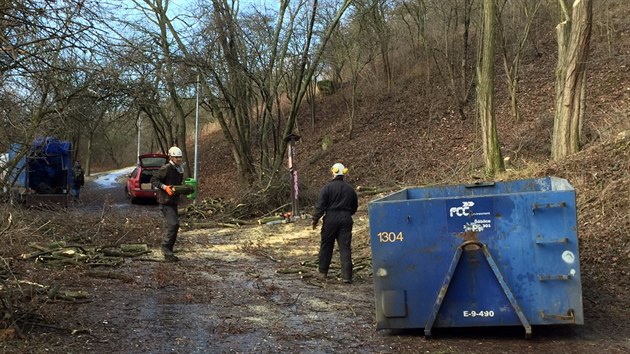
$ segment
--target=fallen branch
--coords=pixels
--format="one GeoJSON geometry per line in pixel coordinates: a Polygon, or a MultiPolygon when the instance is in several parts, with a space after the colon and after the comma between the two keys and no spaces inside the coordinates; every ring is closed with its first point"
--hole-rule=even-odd
{"type": "Polygon", "coordinates": [[[138,252],[125,252],[121,250],[117,250],[103,249],[99,251],[104,255],[110,257],[120,257],[125,258],[136,257],[145,254],[151,253],[153,251],[149,250],[138,252]]]}
{"type": "Polygon", "coordinates": [[[155,262],[162,262],[166,261],[162,258],[151,258],[138,257],[131,259],[134,261],[138,261],[155,262]]]}
{"type": "Polygon", "coordinates": [[[234,218],[229,221],[232,223],[242,225],[255,225],[256,223],[252,221],[245,220],[234,218]]]}
{"type": "Polygon", "coordinates": [[[274,257],[270,255],[266,255],[268,258],[275,262],[279,262],[278,263],[282,262],[282,260],[274,258],[274,257]]]}
{"type": "Polygon", "coordinates": [[[30,259],[37,258],[44,255],[51,254],[49,255],[60,256],[71,257],[78,253],[76,253],[75,248],[85,254],[87,252],[82,246],[78,245],[70,245],[54,248],[53,249],[44,247],[36,244],[29,245],[33,248],[40,250],[40,252],[33,253],[20,255],[19,259],[20,258],[25,260],[30,259]]]}
{"type": "Polygon", "coordinates": [[[47,296],[49,299],[62,300],[66,301],[77,302],[82,301],[80,302],[88,301],[89,293],[80,290],[78,291],[60,291],[60,286],[56,285],[48,289],[47,296]]]}
{"type": "Polygon", "coordinates": [[[307,267],[317,268],[318,266],[318,261],[303,261],[299,263],[301,264],[300,265],[307,267]]]}
{"type": "Polygon", "coordinates": [[[276,273],[281,274],[298,274],[302,271],[299,269],[290,269],[286,268],[282,269],[282,268],[276,270],[276,273]]]}
{"type": "Polygon", "coordinates": [[[279,210],[283,209],[291,204],[289,203],[287,203],[283,205],[263,215],[263,217],[269,216],[270,215],[274,213],[279,210]]]}
{"type": "Polygon", "coordinates": [[[100,266],[109,267],[113,267],[118,266],[124,262],[124,261],[125,260],[121,259],[110,258],[109,260],[105,261],[95,262],[97,261],[88,262],[90,263],[86,264],[92,267],[102,267],[100,266]]]}
{"type": "Polygon", "coordinates": [[[12,225],[13,221],[13,217],[11,213],[9,211],[8,221],[6,227],[2,230],[0,232],[0,237],[10,229],[12,225]]]}
{"type": "Polygon", "coordinates": [[[199,223],[186,223],[184,224],[187,228],[192,229],[199,229],[220,228],[238,228],[241,226],[240,225],[236,223],[232,223],[210,222],[201,222],[199,223]]]}
{"type": "Polygon", "coordinates": [[[86,275],[96,278],[115,279],[122,280],[126,282],[130,282],[133,281],[133,278],[125,274],[117,272],[107,271],[97,271],[94,270],[86,272],[86,275]]]}

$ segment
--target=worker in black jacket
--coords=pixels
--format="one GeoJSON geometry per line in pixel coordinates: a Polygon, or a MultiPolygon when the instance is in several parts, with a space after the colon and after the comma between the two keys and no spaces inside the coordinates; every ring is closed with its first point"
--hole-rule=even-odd
{"type": "Polygon", "coordinates": [[[321,240],[319,254],[319,273],[322,278],[326,279],[332,257],[335,239],[337,241],[340,254],[342,280],[346,283],[352,283],[352,270],[351,245],[353,221],[352,217],[358,209],[358,199],[354,188],[344,181],[344,176],[349,170],[340,163],[335,163],[331,169],[333,179],[322,188],[311,225],[315,230],[320,219],[323,215],[323,225],[321,231],[321,240]]]}
{"type": "Polygon", "coordinates": [[[169,158],[169,162],[162,166],[151,178],[151,183],[157,190],[157,200],[160,205],[160,209],[166,221],[166,234],[161,246],[164,257],[168,261],[179,261],[178,257],[174,255],[173,250],[177,237],[180,224],[179,223],[178,209],[179,195],[174,192],[173,186],[181,185],[183,180],[182,151],[176,146],[170,148],[168,152],[169,158]]]}
{"type": "Polygon", "coordinates": [[[76,160],[72,171],[73,175],[73,182],[71,190],[71,193],[74,198],[73,201],[78,201],[80,196],[80,190],[83,185],[84,187],[84,172],[82,168],[79,160],[76,160]]]}

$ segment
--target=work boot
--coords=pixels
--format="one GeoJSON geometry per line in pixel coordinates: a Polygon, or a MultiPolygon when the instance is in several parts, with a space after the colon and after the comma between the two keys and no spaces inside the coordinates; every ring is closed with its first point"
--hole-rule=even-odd
{"type": "Polygon", "coordinates": [[[164,256],[166,261],[169,262],[175,262],[179,261],[179,258],[173,254],[165,254],[164,256]]]}
{"type": "Polygon", "coordinates": [[[166,261],[170,262],[174,262],[179,261],[179,258],[173,254],[173,251],[167,247],[163,246],[161,249],[164,257],[166,261]]]}
{"type": "Polygon", "coordinates": [[[352,282],[352,280],[350,279],[342,279],[342,282],[346,284],[351,284],[352,282]]]}
{"type": "Polygon", "coordinates": [[[325,282],[327,281],[327,273],[319,272],[319,270],[316,274],[316,277],[317,279],[322,281],[325,282]]]}

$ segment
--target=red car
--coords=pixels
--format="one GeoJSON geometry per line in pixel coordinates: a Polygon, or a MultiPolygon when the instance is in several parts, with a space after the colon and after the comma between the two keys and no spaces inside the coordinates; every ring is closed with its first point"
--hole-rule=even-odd
{"type": "Polygon", "coordinates": [[[131,199],[131,203],[135,203],[141,200],[156,200],[156,192],[150,182],[152,175],[163,165],[168,162],[168,156],[160,153],[152,153],[150,154],[144,154],[139,156],[139,163],[129,176],[125,188],[126,196],[131,199]]]}

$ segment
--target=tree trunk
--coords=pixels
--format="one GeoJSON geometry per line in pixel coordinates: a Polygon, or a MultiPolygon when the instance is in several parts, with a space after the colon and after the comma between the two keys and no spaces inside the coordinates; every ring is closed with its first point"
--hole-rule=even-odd
{"type": "Polygon", "coordinates": [[[315,124],[316,102],[317,81],[317,77],[315,76],[312,83],[308,86],[307,95],[307,100],[310,104],[310,115],[311,127],[314,128],[315,124]]]}
{"type": "Polygon", "coordinates": [[[495,0],[483,0],[483,7],[482,51],[477,72],[478,78],[477,97],[477,101],[479,116],[481,122],[485,169],[486,175],[492,177],[497,173],[504,170],[498,138],[494,113],[494,86],[493,82],[494,76],[494,42],[495,0]]]}
{"type": "Polygon", "coordinates": [[[565,14],[565,20],[556,27],[558,39],[558,60],[556,78],[556,108],[551,150],[552,154],[552,159],[556,160],[579,151],[581,128],[583,124],[581,120],[583,116],[586,68],[592,24],[592,0],[576,0],[573,5],[572,13],[570,19],[565,0],[559,0],[565,14]]]}
{"type": "Polygon", "coordinates": [[[291,98],[291,107],[289,111],[281,137],[279,149],[278,148],[274,162],[273,175],[268,186],[270,186],[273,179],[277,177],[276,171],[280,171],[283,160],[282,158],[287,149],[287,142],[284,138],[292,133],[293,127],[304,96],[306,91],[306,86],[309,85],[314,76],[315,71],[320,61],[327,43],[331,37],[334,30],[337,26],[346,10],[352,2],[352,0],[344,0],[343,4],[339,5],[334,17],[329,23],[319,40],[318,46],[313,54],[309,58],[308,53],[313,34],[315,12],[317,8],[317,1],[313,1],[313,10],[306,36],[306,43],[302,59],[300,73],[301,80],[299,80],[300,85],[295,96],[291,98]],[[306,62],[310,62],[310,66],[306,67],[306,62]]]}
{"type": "Polygon", "coordinates": [[[87,176],[91,176],[91,166],[92,164],[91,159],[93,147],[93,144],[94,132],[90,131],[89,136],[88,134],[87,149],[86,160],[84,164],[85,168],[85,175],[87,176]]]}
{"type": "Polygon", "coordinates": [[[358,83],[358,74],[352,82],[352,88],[350,108],[349,117],[349,122],[348,133],[349,139],[353,139],[354,128],[354,124],[357,107],[358,83]]]}

